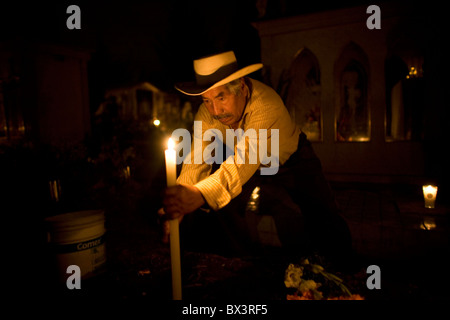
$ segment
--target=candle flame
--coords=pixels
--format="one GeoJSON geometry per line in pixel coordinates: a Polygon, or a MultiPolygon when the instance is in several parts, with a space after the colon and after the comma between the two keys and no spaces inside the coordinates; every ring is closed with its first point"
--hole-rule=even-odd
{"type": "Polygon", "coordinates": [[[172,149],[170,150],[174,149],[175,145],[175,144],[172,138],[169,138],[168,143],[168,149],[172,149]]]}
{"type": "Polygon", "coordinates": [[[436,187],[438,186],[427,185],[429,186],[423,186],[423,189],[425,193],[436,193],[438,188],[436,187]]]}

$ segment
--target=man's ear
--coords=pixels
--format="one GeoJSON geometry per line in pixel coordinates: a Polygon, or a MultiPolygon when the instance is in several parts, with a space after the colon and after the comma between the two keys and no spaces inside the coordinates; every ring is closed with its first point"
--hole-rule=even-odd
{"type": "Polygon", "coordinates": [[[245,77],[241,77],[240,80],[241,87],[240,85],[241,92],[244,96],[248,94],[249,93],[244,90],[248,90],[248,88],[246,84],[245,77]]]}
{"type": "Polygon", "coordinates": [[[245,87],[245,78],[243,77],[240,78],[241,89],[242,91],[245,87]]]}

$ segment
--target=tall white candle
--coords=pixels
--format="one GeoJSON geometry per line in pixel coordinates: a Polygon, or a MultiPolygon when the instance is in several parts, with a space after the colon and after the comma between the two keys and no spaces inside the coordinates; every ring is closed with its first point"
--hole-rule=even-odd
{"type": "Polygon", "coordinates": [[[166,171],[167,185],[168,187],[175,186],[176,184],[176,153],[174,149],[174,142],[172,138],[169,138],[168,143],[168,149],[165,150],[165,157],[166,171]]]}
{"type": "MultiPolygon", "coordinates": [[[[171,255],[172,277],[172,290],[173,300],[181,300],[182,296],[181,277],[180,247],[179,232],[179,223],[178,219],[169,220],[170,232],[170,249],[171,255]]],[[[174,141],[170,138],[168,142],[168,149],[165,150],[166,176],[167,180],[167,187],[176,186],[176,154],[174,148],[174,141]]]]}

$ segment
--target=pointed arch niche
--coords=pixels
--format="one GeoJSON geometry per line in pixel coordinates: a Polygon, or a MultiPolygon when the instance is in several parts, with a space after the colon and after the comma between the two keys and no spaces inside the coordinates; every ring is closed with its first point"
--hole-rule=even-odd
{"type": "Polygon", "coordinates": [[[336,99],[335,104],[335,137],[336,141],[358,142],[370,141],[371,125],[370,112],[368,102],[368,58],[361,48],[351,41],[343,50],[335,65],[334,77],[335,81],[335,95],[336,99]]]}
{"type": "Polygon", "coordinates": [[[307,136],[310,141],[322,141],[322,121],[321,98],[321,89],[320,70],[317,58],[308,48],[301,48],[297,53],[287,73],[287,82],[284,97],[285,103],[291,115],[299,127],[307,136]]]}

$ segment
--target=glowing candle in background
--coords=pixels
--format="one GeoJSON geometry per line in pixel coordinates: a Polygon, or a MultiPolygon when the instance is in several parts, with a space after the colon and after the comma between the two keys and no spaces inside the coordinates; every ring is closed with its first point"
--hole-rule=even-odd
{"type": "Polygon", "coordinates": [[[435,204],[437,193],[438,187],[436,186],[428,185],[424,185],[423,188],[423,190],[425,205],[426,208],[435,208],[435,204]]]}
{"type": "MultiPolygon", "coordinates": [[[[170,232],[170,249],[171,255],[172,277],[172,288],[173,300],[181,300],[182,295],[181,282],[181,274],[180,251],[179,228],[179,223],[178,219],[169,220],[170,232]]],[[[167,180],[167,187],[176,186],[176,153],[174,149],[174,141],[170,138],[168,142],[168,149],[165,150],[166,176],[167,180]]]]}

